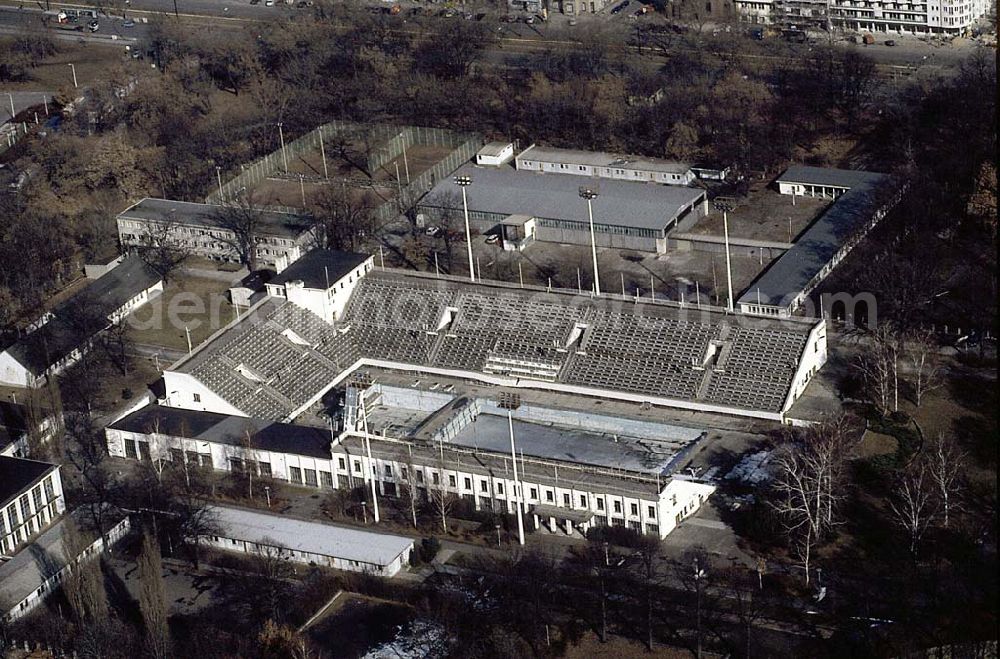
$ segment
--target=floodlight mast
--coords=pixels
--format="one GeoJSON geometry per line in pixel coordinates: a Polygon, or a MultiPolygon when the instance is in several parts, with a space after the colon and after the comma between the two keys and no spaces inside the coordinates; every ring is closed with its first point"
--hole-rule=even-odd
{"type": "Polygon", "coordinates": [[[724,227],[724,233],[726,260],[727,286],[728,290],[728,309],[730,313],[734,312],[734,305],[730,248],[729,243],[728,220],[728,212],[734,209],[733,204],[723,201],[716,201],[714,203],[715,209],[723,211],[724,227]]]}
{"type": "Polygon", "coordinates": [[[597,296],[601,295],[600,287],[594,223],[592,207],[592,201],[600,195],[595,188],[581,187],[578,194],[587,201],[592,252],[594,276],[594,291],[597,296]]]}
{"type": "Polygon", "coordinates": [[[466,237],[471,281],[476,282],[475,266],[472,247],[469,215],[467,201],[466,187],[472,184],[472,177],[465,175],[461,176],[456,176],[454,180],[456,184],[461,188],[462,193],[463,207],[466,237]]]}

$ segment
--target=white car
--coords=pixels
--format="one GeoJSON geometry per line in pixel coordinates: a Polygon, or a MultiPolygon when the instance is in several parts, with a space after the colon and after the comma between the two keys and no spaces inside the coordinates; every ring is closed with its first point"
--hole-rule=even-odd
{"type": "Polygon", "coordinates": [[[275,3],[275,1],[273,0],[265,0],[265,6],[269,7],[273,7],[275,3]]]}

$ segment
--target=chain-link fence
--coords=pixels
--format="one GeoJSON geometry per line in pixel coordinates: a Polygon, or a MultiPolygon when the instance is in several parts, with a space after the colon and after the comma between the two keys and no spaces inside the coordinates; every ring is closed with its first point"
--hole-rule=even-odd
{"type": "MultiPolygon", "coordinates": [[[[358,143],[367,154],[365,162],[368,172],[373,172],[401,156],[406,149],[416,146],[439,146],[452,147],[452,151],[443,159],[411,180],[407,185],[400,186],[398,198],[386,201],[375,209],[374,214],[379,224],[391,221],[412,205],[441,179],[472,158],[484,142],[479,134],[465,134],[437,128],[361,124],[353,122],[334,120],[288,143],[281,148],[243,167],[242,172],[206,197],[206,203],[220,203],[230,200],[251,189],[263,180],[276,177],[286,178],[287,163],[309,152],[319,150],[325,154],[326,146],[346,140],[358,143]]],[[[304,209],[291,207],[268,205],[269,210],[302,214],[304,209]]]]}

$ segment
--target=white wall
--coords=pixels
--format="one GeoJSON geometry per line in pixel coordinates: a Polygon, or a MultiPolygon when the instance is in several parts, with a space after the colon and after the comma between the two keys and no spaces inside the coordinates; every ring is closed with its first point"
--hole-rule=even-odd
{"type": "Polygon", "coordinates": [[[7,350],[0,353],[0,384],[21,387],[29,387],[32,377],[24,366],[18,362],[7,350]]]}
{"type": "Polygon", "coordinates": [[[163,404],[170,407],[201,411],[207,411],[244,417],[248,415],[212,391],[191,374],[168,370],[163,372],[163,377],[166,395],[163,404]]]}
{"type": "Polygon", "coordinates": [[[279,556],[285,557],[290,561],[307,564],[311,563],[340,570],[373,574],[388,577],[395,576],[409,561],[409,555],[412,550],[412,545],[386,565],[349,560],[334,556],[292,550],[284,547],[270,546],[265,546],[235,538],[231,538],[223,536],[204,536],[201,542],[206,546],[221,550],[242,553],[258,554],[270,551],[279,556]]]}

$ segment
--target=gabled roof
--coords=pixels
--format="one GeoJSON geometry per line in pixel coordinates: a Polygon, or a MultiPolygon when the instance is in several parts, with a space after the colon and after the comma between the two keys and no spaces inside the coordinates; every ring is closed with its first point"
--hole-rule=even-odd
{"type": "Polygon", "coordinates": [[[325,290],[368,260],[370,255],[358,253],[345,252],[329,249],[315,249],[301,257],[271,279],[268,283],[272,285],[284,285],[289,282],[298,280],[303,282],[306,288],[325,290]]]}
{"type": "Polygon", "coordinates": [[[173,436],[235,446],[245,446],[246,432],[251,432],[251,446],[259,450],[293,454],[325,459],[330,459],[330,435],[326,429],[199,411],[149,405],[111,424],[110,429],[146,434],[153,432],[173,436]]]}
{"type": "Polygon", "coordinates": [[[4,506],[46,475],[57,468],[57,465],[28,459],[0,456],[0,507],[4,506]]]}

